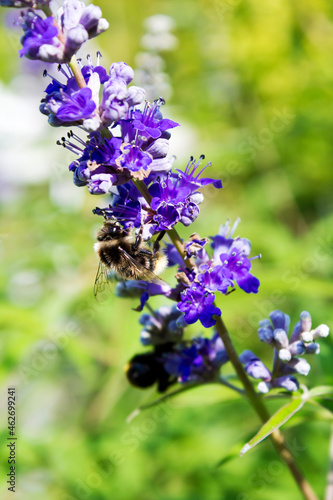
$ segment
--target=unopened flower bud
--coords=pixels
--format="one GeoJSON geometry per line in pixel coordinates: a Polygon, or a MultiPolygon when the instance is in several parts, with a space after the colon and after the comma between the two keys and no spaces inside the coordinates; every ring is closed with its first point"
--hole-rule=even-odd
{"type": "Polygon", "coordinates": [[[289,362],[291,359],[292,355],[288,349],[280,349],[278,353],[280,359],[285,362],[289,362]]]}
{"type": "Polygon", "coordinates": [[[318,343],[312,342],[314,343],[307,344],[306,347],[306,352],[309,354],[319,354],[320,352],[320,345],[318,343]]]}
{"type": "Polygon", "coordinates": [[[298,358],[293,358],[287,365],[300,374],[303,375],[307,376],[311,368],[309,364],[305,359],[301,358],[297,359],[298,358]]]}
{"type": "Polygon", "coordinates": [[[287,333],[283,329],[279,328],[274,330],[274,339],[276,343],[278,348],[283,349],[287,349],[289,344],[287,333]]]}
{"type": "Polygon", "coordinates": [[[257,388],[259,392],[264,394],[268,393],[272,386],[271,383],[262,381],[258,384],[257,388]]]}
{"type": "Polygon", "coordinates": [[[302,341],[296,341],[289,346],[289,352],[290,352],[292,356],[298,356],[303,354],[306,352],[306,348],[302,341]]]}
{"type": "Polygon", "coordinates": [[[274,341],[274,334],[271,325],[267,326],[269,327],[260,327],[258,331],[258,334],[260,341],[270,344],[274,341]]]}
{"type": "Polygon", "coordinates": [[[315,339],[320,337],[324,338],[328,336],[330,331],[328,326],[324,324],[320,324],[316,329],[312,330],[313,338],[315,339]]]}
{"type": "Polygon", "coordinates": [[[310,313],[306,311],[303,311],[300,315],[301,330],[302,332],[309,331],[311,330],[311,326],[312,322],[310,313]]]}
{"type": "Polygon", "coordinates": [[[308,331],[303,331],[305,332],[300,333],[299,337],[301,341],[306,342],[312,342],[313,340],[313,333],[308,331]]]}

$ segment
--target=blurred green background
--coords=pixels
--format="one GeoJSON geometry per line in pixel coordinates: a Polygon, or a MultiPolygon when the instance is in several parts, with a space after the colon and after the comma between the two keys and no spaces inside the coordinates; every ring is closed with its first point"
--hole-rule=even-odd
{"type": "MultiPolygon", "coordinates": [[[[242,444],[259,429],[257,417],[247,404],[223,388],[207,387],[190,391],[159,407],[142,413],[129,424],[125,419],[136,407],[155,398],[154,390],[142,391],[128,386],[122,368],[133,353],[140,352],[138,314],[131,310],[138,302],[110,297],[106,303],[96,303],[92,292],[97,263],[92,247],[99,222],[90,210],[104,202],[73,186],[66,168],[73,157],[54,143],[64,132],[50,129],[37,107],[47,82],[41,78],[44,65],[31,66],[17,59],[19,33],[11,28],[10,12],[3,9],[0,48],[1,161],[0,182],[1,219],[0,252],[2,265],[0,299],[1,450],[0,479],[1,498],[12,498],[5,483],[7,472],[7,386],[17,387],[18,466],[17,499],[80,500],[214,500],[301,499],[296,487],[267,440],[250,453],[219,468],[214,467],[238,443],[242,444]]],[[[93,55],[101,49],[105,66],[120,59],[136,67],[157,54],[141,45],[145,19],[156,14],[170,15],[175,23],[167,50],[160,50],[152,68],[168,97],[165,114],[183,125],[173,133],[170,153],[177,154],[176,166],[181,169],[189,157],[204,154],[213,164],[209,175],[222,178],[224,189],[216,194],[208,188],[200,219],[181,233],[184,238],[195,230],[203,236],[215,234],[220,224],[240,216],[239,234],[252,240],[253,256],[262,252],[263,260],[254,262],[254,273],[261,281],[260,294],[249,296],[239,291],[218,300],[238,350],[251,349],[271,365],[271,352],[257,340],[257,322],[277,307],[290,315],[294,324],[303,309],[311,312],[315,326],[321,323],[332,325],[333,274],[332,117],[333,83],[333,6],[326,0],[309,0],[305,2],[237,0],[98,1],[111,29],[83,49],[93,55]]],[[[308,407],[285,426],[285,434],[299,462],[319,496],[323,498],[328,468],[329,417],[308,407]]],[[[305,382],[310,386],[332,383],[332,337],[321,341],[321,355],[310,359],[312,369],[305,382]]],[[[188,329],[188,336],[204,332],[198,324],[188,329]]],[[[155,297],[150,303],[156,308],[164,302],[155,297]]],[[[269,404],[271,412],[278,404],[269,404]]]]}

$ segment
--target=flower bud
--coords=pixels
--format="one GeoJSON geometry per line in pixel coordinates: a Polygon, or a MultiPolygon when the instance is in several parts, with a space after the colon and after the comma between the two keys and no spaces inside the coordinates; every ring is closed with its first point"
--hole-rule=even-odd
{"type": "Polygon", "coordinates": [[[303,375],[307,376],[311,368],[309,364],[305,359],[301,358],[293,358],[288,364],[287,366],[290,367],[297,372],[302,375],[303,375]]]}
{"type": "Polygon", "coordinates": [[[278,348],[281,349],[287,349],[289,344],[287,333],[282,329],[280,328],[274,330],[274,339],[278,348]]]}
{"type": "Polygon", "coordinates": [[[320,352],[320,345],[317,343],[313,342],[313,343],[308,344],[304,347],[306,347],[306,352],[309,354],[319,354],[320,352]]]}
{"type": "Polygon", "coordinates": [[[303,343],[302,341],[296,341],[289,346],[289,350],[292,356],[298,356],[303,354],[306,352],[306,348],[303,343]]]}
{"type": "MultiPolygon", "coordinates": [[[[263,326],[259,328],[258,333],[258,334],[260,341],[270,344],[274,341],[274,335],[273,330],[269,322],[269,326],[263,326]]],[[[259,322],[262,323],[264,322],[259,322]]]]}
{"type": "Polygon", "coordinates": [[[305,332],[300,333],[299,337],[301,341],[306,342],[312,342],[313,340],[313,333],[308,331],[303,331],[305,332]]]}
{"type": "Polygon", "coordinates": [[[288,349],[280,349],[278,354],[280,359],[285,362],[291,361],[292,355],[288,349]]]}
{"type": "Polygon", "coordinates": [[[268,393],[272,386],[271,383],[262,381],[258,384],[257,388],[259,392],[264,394],[268,393]]]}
{"type": "Polygon", "coordinates": [[[312,330],[314,340],[315,339],[320,337],[324,338],[328,336],[330,331],[328,326],[324,324],[320,324],[316,329],[312,330]]]}
{"type": "Polygon", "coordinates": [[[309,331],[311,330],[311,326],[312,322],[310,313],[306,311],[303,311],[300,315],[301,330],[302,332],[309,331]]]}
{"type": "Polygon", "coordinates": [[[274,329],[282,329],[286,332],[288,331],[290,322],[290,317],[279,310],[277,310],[270,313],[269,316],[272,322],[274,329]]]}

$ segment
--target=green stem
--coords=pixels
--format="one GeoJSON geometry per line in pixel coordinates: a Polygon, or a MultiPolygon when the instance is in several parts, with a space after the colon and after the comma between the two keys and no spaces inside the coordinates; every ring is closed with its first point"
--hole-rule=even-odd
{"type": "MultiPolygon", "coordinates": [[[[260,395],[256,393],[241,363],[240,362],[225,325],[221,317],[216,317],[216,328],[224,344],[225,348],[237,374],[244,387],[248,399],[251,405],[255,410],[263,423],[264,423],[271,417],[260,395]]],[[[281,458],[288,467],[302,493],[305,500],[318,500],[318,498],[307,481],[296,463],[294,458],[282,434],[279,430],[276,430],[269,436],[274,446],[281,458]]]]}

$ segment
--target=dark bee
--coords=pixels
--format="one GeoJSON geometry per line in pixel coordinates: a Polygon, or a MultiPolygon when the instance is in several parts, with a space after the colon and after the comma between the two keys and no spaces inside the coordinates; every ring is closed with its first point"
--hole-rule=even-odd
{"type": "Polygon", "coordinates": [[[159,251],[159,243],[166,232],[161,232],[156,240],[152,249],[143,243],[142,234],[142,226],[137,236],[132,236],[130,231],[123,228],[120,224],[113,220],[105,220],[103,226],[97,233],[97,242],[94,246],[95,251],[100,261],[99,267],[96,278],[94,290],[95,296],[104,289],[107,282],[107,274],[113,272],[119,280],[138,280],[153,281],[158,279],[158,275],[164,270],[167,264],[167,259],[165,255],[159,251]]]}
{"type": "Polygon", "coordinates": [[[156,346],[154,351],[136,355],[129,361],[125,367],[125,373],[130,383],[134,386],[140,388],[145,388],[150,387],[157,383],[157,388],[160,393],[165,392],[168,387],[176,382],[176,378],[168,373],[165,369],[162,359],[163,353],[168,353],[172,352],[173,344],[165,344],[158,346],[156,346]]]}

